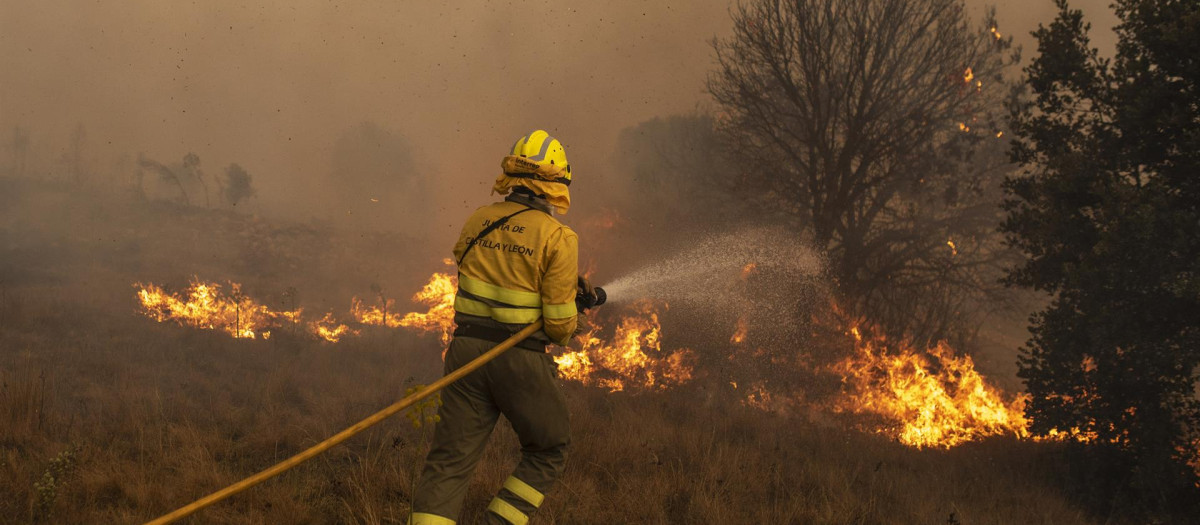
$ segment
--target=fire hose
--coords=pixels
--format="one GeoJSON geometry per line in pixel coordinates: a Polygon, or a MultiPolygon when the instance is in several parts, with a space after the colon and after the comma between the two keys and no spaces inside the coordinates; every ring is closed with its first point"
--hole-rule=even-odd
{"type": "Polygon", "coordinates": [[[315,445],[271,467],[151,521],[144,525],[162,525],[174,522],[276,476],[314,457],[440,390],[489,362],[544,327],[543,321],[539,319],[465,365],[453,371],[431,384],[360,421],[354,425],[315,445]]]}

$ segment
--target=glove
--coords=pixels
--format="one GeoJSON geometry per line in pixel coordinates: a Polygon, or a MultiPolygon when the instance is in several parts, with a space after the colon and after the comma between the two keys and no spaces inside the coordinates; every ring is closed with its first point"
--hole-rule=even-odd
{"type": "Polygon", "coordinates": [[[594,289],[590,284],[586,277],[579,276],[577,283],[578,289],[576,299],[577,312],[584,312],[597,305],[598,297],[594,289]]]}
{"type": "Polygon", "coordinates": [[[587,316],[583,315],[578,315],[576,318],[576,327],[574,332],[573,337],[578,336],[584,334],[590,333],[592,328],[587,320],[587,316]]]}

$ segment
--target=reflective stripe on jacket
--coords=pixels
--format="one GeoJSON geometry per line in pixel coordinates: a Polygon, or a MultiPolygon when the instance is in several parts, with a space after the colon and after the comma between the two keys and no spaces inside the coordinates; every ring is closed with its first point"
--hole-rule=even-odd
{"type": "MultiPolygon", "coordinates": [[[[578,269],[578,235],[547,212],[535,209],[514,216],[479,240],[462,261],[459,268],[459,286],[455,301],[456,317],[471,316],[511,325],[525,325],[544,318],[544,332],[552,342],[565,346],[575,331],[577,314],[575,303],[578,269]]],[[[468,219],[454,248],[454,257],[457,261],[476,235],[494,221],[524,209],[527,205],[510,199],[480,208],[468,219]]]]}

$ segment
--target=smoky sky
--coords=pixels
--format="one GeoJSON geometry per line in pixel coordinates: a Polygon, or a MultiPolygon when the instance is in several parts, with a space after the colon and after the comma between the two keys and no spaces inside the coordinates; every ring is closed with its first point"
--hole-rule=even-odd
{"type": "MultiPolygon", "coordinates": [[[[604,186],[617,131],[650,118],[708,108],[703,82],[713,65],[709,40],[729,33],[729,4],[724,1],[660,2],[625,0],[606,2],[447,2],[409,1],[321,2],[310,0],[231,2],[0,0],[0,156],[5,156],[14,125],[29,130],[35,161],[52,171],[72,131],[82,124],[87,130],[87,160],[96,172],[120,169],[121,154],[176,160],[192,150],[212,172],[235,161],[255,177],[261,211],[302,213],[320,196],[311,183],[331,170],[331,153],[339,134],[367,120],[406,138],[433,208],[421,228],[452,232],[465,212],[489,201],[488,190],[503,152],[520,134],[543,127],[565,143],[576,174],[574,200],[587,199],[588,187],[604,186]]],[[[1034,51],[1028,32],[1054,16],[1051,0],[996,2],[1001,33],[1016,35],[1028,58],[1034,51]]],[[[1104,49],[1111,47],[1113,16],[1103,1],[1072,2],[1084,10],[1095,28],[1092,42],[1104,49]]],[[[970,0],[974,17],[981,17],[984,1],[970,0]]]]}

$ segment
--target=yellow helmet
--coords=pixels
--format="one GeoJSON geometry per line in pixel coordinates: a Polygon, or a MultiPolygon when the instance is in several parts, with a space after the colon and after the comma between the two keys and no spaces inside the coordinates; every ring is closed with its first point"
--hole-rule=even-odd
{"type": "Polygon", "coordinates": [[[543,130],[537,130],[515,141],[509,155],[505,156],[501,164],[503,172],[497,180],[493,190],[500,194],[506,194],[515,186],[526,187],[547,198],[561,213],[566,213],[570,201],[567,189],[572,180],[571,168],[561,142],[543,130]]]}
{"type": "Polygon", "coordinates": [[[537,163],[536,167],[527,164],[514,166],[518,169],[511,173],[535,173],[542,176],[543,180],[565,179],[564,183],[569,185],[571,178],[571,169],[561,142],[543,130],[537,130],[519,139],[514,144],[510,155],[537,163]]]}

